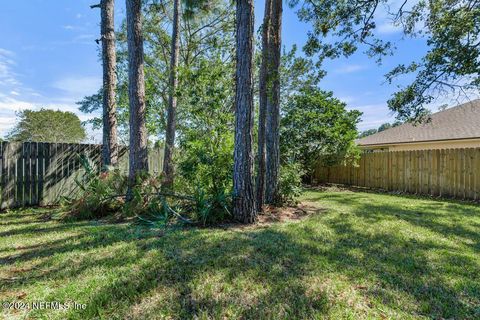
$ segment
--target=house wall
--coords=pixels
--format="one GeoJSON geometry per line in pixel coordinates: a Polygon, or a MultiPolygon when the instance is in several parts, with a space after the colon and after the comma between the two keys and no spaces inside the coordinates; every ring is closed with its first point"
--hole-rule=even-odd
{"type": "Polygon", "coordinates": [[[447,149],[472,148],[480,148],[480,139],[469,139],[467,140],[455,140],[432,142],[428,142],[408,143],[387,145],[377,146],[360,146],[360,148],[365,150],[382,151],[403,151],[424,150],[447,149]]]}

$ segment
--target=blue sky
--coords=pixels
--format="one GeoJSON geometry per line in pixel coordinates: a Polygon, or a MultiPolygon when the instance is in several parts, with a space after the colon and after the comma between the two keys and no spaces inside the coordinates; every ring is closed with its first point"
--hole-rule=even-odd
{"type": "MultiPolygon", "coordinates": [[[[94,41],[99,36],[99,9],[93,10],[88,7],[96,0],[17,0],[3,2],[0,17],[0,136],[5,134],[15,124],[15,111],[27,108],[38,108],[42,107],[73,111],[79,114],[83,121],[92,116],[79,113],[75,102],[80,100],[83,96],[95,93],[101,84],[101,67],[98,46],[94,41]]],[[[427,50],[424,40],[403,39],[400,30],[392,25],[386,15],[381,13],[378,23],[380,36],[385,39],[395,41],[397,46],[394,56],[387,57],[381,67],[360,52],[347,59],[339,59],[327,62],[325,68],[328,73],[321,85],[322,89],[334,91],[335,96],[346,102],[350,108],[354,108],[363,112],[362,123],[358,126],[361,130],[378,127],[382,123],[393,120],[393,116],[386,107],[386,101],[397,87],[385,83],[384,74],[398,63],[407,63],[422,56],[427,50]]],[[[286,47],[296,44],[301,48],[305,40],[309,26],[299,22],[294,11],[285,5],[283,27],[283,42],[286,47]]],[[[125,1],[117,1],[116,14],[117,26],[125,15],[125,1]]],[[[264,1],[255,1],[256,23],[260,24],[263,14],[264,1]]],[[[98,134],[92,134],[92,139],[98,140],[98,134]]]]}

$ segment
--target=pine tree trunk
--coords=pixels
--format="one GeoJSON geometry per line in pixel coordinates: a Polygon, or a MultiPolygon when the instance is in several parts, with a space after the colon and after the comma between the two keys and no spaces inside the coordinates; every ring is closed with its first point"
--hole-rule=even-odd
{"type": "Polygon", "coordinates": [[[170,71],[169,88],[170,86],[169,98],[169,102],[167,110],[167,121],[166,136],[163,169],[163,188],[171,189],[173,185],[174,175],[173,154],[175,141],[177,99],[175,95],[178,84],[178,76],[177,72],[179,56],[179,51],[180,33],[179,35],[180,15],[179,11],[181,5],[180,0],[174,0],[174,9],[172,33],[171,52],[170,71]]]}
{"type": "Polygon", "coordinates": [[[278,201],[278,196],[280,161],[279,140],[280,120],[280,72],[281,50],[281,33],[282,11],[282,0],[272,0],[272,5],[271,34],[269,38],[271,56],[269,66],[269,78],[267,82],[267,106],[266,129],[266,180],[265,203],[272,204],[278,201]]]}
{"type": "Polygon", "coordinates": [[[101,0],[101,31],[102,49],[103,71],[103,134],[102,157],[103,170],[107,170],[108,166],[116,166],[118,161],[117,130],[116,107],[116,53],[115,42],[114,19],[114,0],[101,0]]]}
{"type": "Polygon", "coordinates": [[[253,87],[252,80],[254,15],[253,0],[236,0],[236,85],[235,108],[235,130],[233,192],[233,210],[234,218],[239,221],[245,223],[254,223],[256,216],[256,211],[253,181],[253,153],[252,148],[253,140],[252,136],[253,126],[253,87]]]}
{"type": "Polygon", "coordinates": [[[267,95],[268,68],[268,64],[270,60],[269,55],[269,37],[271,32],[270,27],[271,14],[272,14],[271,8],[272,0],[265,0],[265,10],[262,28],[262,58],[259,76],[259,109],[258,132],[257,168],[256,191],[256,197],[257,211],[262,212],[265,201],[266,173],[266,142],[265,138],[266,130],[267,95]]]}
{"type": "Polygon", "coordinates": [[[145,121],[145,110],[146,112],[145,99],[144,66],[144,52],[143,48],[141,0],[126,0],[127,18],[127,35],[129,63],[129,108],[130,114],[129,123],[130,133],[129,138],[130,142],[129,151],[129,188],[126,199],[130,200],[132,195],[132,188],[135,184],[138,176],[140,173],[148,171],[147,138],[147,134],[145,121]]]}

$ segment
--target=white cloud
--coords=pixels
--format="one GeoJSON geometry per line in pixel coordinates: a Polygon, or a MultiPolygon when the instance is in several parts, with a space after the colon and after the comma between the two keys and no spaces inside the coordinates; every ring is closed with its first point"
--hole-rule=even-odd
{"type": "Polygon", "coordinates": [[[85,32],[86,28],[87,30],[86,26],[74,25],[65,25],[61,27],[65,30],[66,30],[74,32],[81,32],[81,31],[85,32]]]}
{"type": "Polygon", "coordinates": [[[392,122],[395,120],[394,115],[388,108],[384,102],[380,104],[374,104],[359,106],[352,106],[356,109],[363,113],[361,119],[363,120],[359,123],[358,127],[361,132],[368,129],[377,128],[382,124],[388,122],[392,122]]]}
{"type": "Polygon", "coordinates": [[[367,67],[363,65],[351,64],[350,65],[346,65],[338,68],[333,71],[336,73],[341,74],[345,74],[357,72],[363,70],[367,68],[367,67]]]}
{"type": "Polygon", "coordinates": [[[12,86],[21,84],[17,79],[17,75],[13,72],[12,68],[15,64],[15,61],[11,59],[14,55],[14,53],[8,50],[0,48],[0,86],[12,86]]]}
{"type": "MultiPolygon", "coordinates": [[[[53,45],[54,46],[73,45],[79,45],[77,44],[86,45],[97,45],[94,40],[97,38],[94,34],[79,34],[68,40],[62,41],[53,41],[49,43],[50,48],[45,48],[45,50],[51,49],[53,45]]],[[[27,47],[24,49],[29,50],[35,50],[42,49],[43,51],[43,48],[35,47],[27,47]]]]}
{"type": "Polygon", "coordinates": [[[382,23],[377,27],[377,29],[378,33],[384,35],[393,34],[397,33],[402,32],[402,28],[399,26],[393,23],[393,22],[386,21],[382,23]]]}
{"type": "Polygon", "coordinates": [[[0,119],[0,132],[2,135],[6,135],[14,126],[16,118],[14,115],[12,116],[1,116],[0,119]]]}
{"type": "Polygon", "coordinates": [[[385,117],[380,119],[369,121],[362,120],[362,121],[359,125],[359,131],[362,131],[370,129],[376,129],[385,123],[393,122],[395,121],[394,117],[385,117]]]}
{"type": "Polygon", "coordinates": [[[0,96],[0,111],[4,112],[6,111],[15,112],[27,109],[32,109],[32,103],[5,96],[0,96]]]}
{"type": "Polygon", "coordinates": [[[70,76],[58,80],[53,83],[51,87],[61,90],[64,94],[66,99],[70,99],[72,101],[78,101],[85,96],[90,95],[96,93],[102,84],[102,79],[96,76],[92,76],[74,77],[70,76]]]}
{"type": "Polygon", "coordinates": [[[0,92],[4,92],[5,94],[0,93],[0,103],[2,103],[2,108],[11,109],[19,109],[18,107],[12,106],[12,104],[16,105],[18,104],[16,100],[11,98],[13,96],[17,97],[21,95],[24,97],[21,99],[26,99],[33,96],[38,95],[33,89],[26,87],[21,83],[19,79],[20,75],[16,72],[17,66],[16,62],[14,61],[15,55],[13,52],[0,48],[0,92]],[[8,97],[6,94],[8,91],[8,97]]]}
{"type": "MultiPolygon", "coordinates": [[[[361,111],[363,114],[361,118],[362,120],[358,126],[359,130],[363,131],[368,129],[377,128],[382,124],[389,122],[390,123],[395,122],[395,113],[389,109],[386,103],[380,103],[376,104],[372,104],[356,106],[355,104],[351,104],[346,108],[350,110],[355,109],[361,111]]],[[[476,91],[471,92],[465,92],[461,94],[457,93],[437,97],[432,103],[426,106],[432,113],[440,112],[440,106],[447,106],[448,108],[480,98],[480,94],[476,91]]]]}
{"type": "Polygon", "coordinates": [[[376,16],[376,32],[381,35],[389,35],[402,32],[403,31],[402,26],[394,21],[397,12],[402,8],[403,11],[411,11],[414,6],[418,4],[419,0],[390,0],[387,4],[379,5],[377,9],[376,16]]]}
{"type": "Polygon", "coordinates": [[[95,39],[95,35],[91,34],[81,34],[77,36],[73,39],[74,44],[75,43],[80,43],[93,44],[95,39]]]}
{"type": "Polygon", "coordinates": [[[0,117],[0,135],[6,135],[14,126],[16,121],[16,117],[15,113],[19,111],[27,109],[32,108],[31,104],[27,102],[21,101],[8,97],[4,95],[0,95],[0,111],[2,115],[0,117]]]}
{"type": "Polygon", "coordinates": [[[347,104],[350,104],[355,101],[355,98],[351,96],[340,96],[338,99],[343,102],[347,104]]]}
{"type": "Polygon", "coordinates": [[[7,77],[9,73],[9,69],[8,64],[1,60],[0,61],[0,79],[7,77]]]}
{"type": "Polygon", "coordinates": [[[7,56],[5,57],[11,56],[9,57],[14,56],[14,53],[11,51],[1,48],[0,49],[0,56],[7,56]]]}
{"type": "Polygon", "coordinates": [[[25,86],[18,80],[18,75],[15,71],[16,64],[14,60],[15,56],[13,52],[0,48],[0,136],[8,133],[14,126],[16,122],[16,112],[28,109],[37,110],[43,108],[57,110],[74,112],[79,116],[80,120],[85,121],[93,117],[98,116],[98,114],[82,114],[75,103],[81,99],[86,95],[96,93],[101,86],[102,82],[101,77],[95,77],[91,76],[83,77],[77,77],[71,76],[59,79],[52,84],[51,86],[61,91],[53,96],[49,95],[48,98],[32,89],[25,86]]]}

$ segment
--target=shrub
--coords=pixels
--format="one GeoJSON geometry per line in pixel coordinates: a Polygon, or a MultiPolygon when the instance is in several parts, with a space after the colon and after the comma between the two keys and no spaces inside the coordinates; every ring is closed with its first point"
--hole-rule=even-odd
{"type": "Polygon", "coordinates": [[[78,197],[74,199],[66,199],[65,204],[68,209],[67,217],[77,219],[96,219],[105,217],[120,210],[123,204],[122,195],[125,194],[127,186],[127,178],[119,170],[115,170],[99,174],[89,159],[80,155],[80,160],[85,172],[82,176],[78,175],[75,180],[80,193],[78,197]]]}
{"type": "Polygon", "coordinates": [[[160,188],[160,178],[151,176],[146,173],[140,175],[135,185],[132,189],[132,198],[127,203],[125,200],[128,182],[128,177],[121,174],[119,170],[114,170],[99,174],[93,169],[91,164],[83,161],[86,174],[81,178],[76,180],[79,187],[82,192],[78,198],[67,200],[65,204],[68,208],[67,218],[79,220],[90,219],[99,219],[114,214],[121,218],[136,217],[139,221],[152,222],[156,225],[166,225],[172,218],[171,208],[167,203],[165,198],[159,194],[160,188]]]}
{"type": "Polygon", "coordinates": [[[158,177],[151,176],[147,173],[139,175],[135,185],[132,189],[132,198],[122,206],[122,215],[129,217],[156,214],[162,210],[162,206],[159,200],[159,193],[161,185],[161,179],[158,177]]]}
{"type": "Polygon", "coordinates": [[[292,205],[297,203],[297,198],[301,195],[302,189],[302,177],[305,173],[300,163],[286,163],[281,166],[280,170],[279,187],[279,199],[280,205],[292,205]]]}
{"type": "Polygon", "coordinates": [[[233,155],[233,135],[228,132],[223,134],[217,131],[207,136],[201,136],[194,139],[190,139],[182,145],[178,163],[178,168],[176,182],[176,188],[184,193],[193,194],[194,202],[188,205],[188,210],[192,215],[193,219],[200,222],[204,225],[220,222],[230,218],[231,195],[232,189],[233,155]]]}
{"type": "Polygon", "coordinates": [[[231,218],[231,213],[229,209],[231,206],[231,199],[230,195],[224,193],[223,190],[219,190],[217,194],[206,194],[202,189],[198,189],[194,196],[195,202],[194,219],[204,225],[218,223],[227,220],[231,218]]]}

